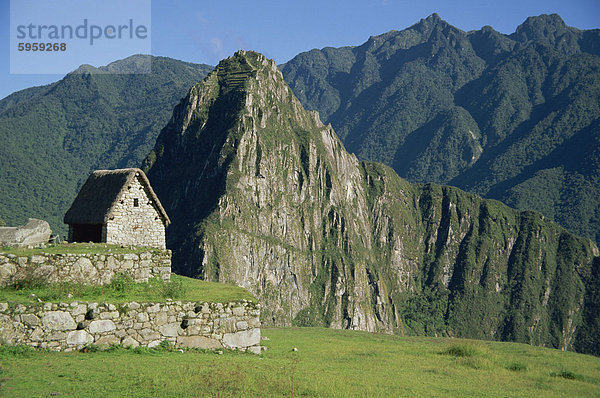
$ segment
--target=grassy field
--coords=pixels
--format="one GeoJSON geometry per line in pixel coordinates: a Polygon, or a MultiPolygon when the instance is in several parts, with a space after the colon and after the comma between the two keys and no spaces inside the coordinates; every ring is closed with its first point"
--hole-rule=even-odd
{"type": "Polygon", "coordinates": [[[62,353],[32,351],[16,348],[0,347],[0,395],[7,397],[37,397],[58,396],[81,397],[190,397],[216,396],[220,397],[255,396],[371,397],[408,396],[600,396],[600,358],[519,344],[438,338],[390,336],[360,332],[313,328],[263,329],[263,335],[271,339],[262,343],[269,349],[260,356],[236,352],[160,351],[146,349],[128,350],[117,348],[110,352],[62,353]]]}
{"type": "Polygon", "coordinates": [[[245,299],[256,303],[256,299],[246,290],[236,286],[213,282],[208,282],[181,276],[171,273],[171,282],[166,283],[159,279],[155,278],[146,283],[134,283],[131,279],[121,275],[105,286],[93,286],[71,283],[62,283],[50,285],[29,286],[25,285],[7,287],[0,290],[0,302],[34,303],[38,302],[38,298],[44,302],[71,302],[77,300],[81,301],[118,303],[135,301],[142,302],[163,302],[168,299],[190,301],[221,302],[227,302],[245,299]]]}

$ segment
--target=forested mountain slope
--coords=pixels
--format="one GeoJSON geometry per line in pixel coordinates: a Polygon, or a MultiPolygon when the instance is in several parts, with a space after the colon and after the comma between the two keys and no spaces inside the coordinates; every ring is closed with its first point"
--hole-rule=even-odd
{"type": "Polygon", "coordinates": [[[24,224],[29,216],[44,219],[50,223],[53,231],[65,237],[66,230],[62,219],[81,185],[93,169],[138,166],[151,149],[160,130],[168,120],[171,107],[175,105],[193,84],[203,78],[212,67],[188,63],[161,57],[152,57],[152,72],[148,74],[133,74],[144,56],[133,56],[100,68],[84,65],[57,82],[46,86],[30,88],[13,94],[0,101],[0,157],[1,161],[0,182],[0,217],[9,225],[24,224]]]}
{"type": "Polygon", "coordinates": [[[558,15],[544,15],[528,18],[512,35],[504,35],[487,26],[478,31],[464,32],[443,21],[436,13],[411,27],[373,37],[358,47],[328,48],[302,53],[281,67],[285,79],[307,109],[318,110],[324,121],[331,123],[348,149],[362,159],[380,161],[392,167],[402,176],[414,182],[433,182],[450,184],[487,197],[497,199],[521,209],[537,210],[574,232],[600,241],[600,30],[581,31],[565,25],[558,15]]]}

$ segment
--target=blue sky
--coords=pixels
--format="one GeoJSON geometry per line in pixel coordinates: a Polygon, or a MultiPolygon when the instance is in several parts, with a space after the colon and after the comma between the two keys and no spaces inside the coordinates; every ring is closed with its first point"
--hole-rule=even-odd
{"type": "MultiPolygon", "coordinates": [[[[359,45],[372,36],[392,30],[402,30],[435,12],[452,25],[466,31],[489,25],[503,33],[511,33],[529,16],[558,12],[568,25],[583,29],[600,28],[600,0],[497,0],[493,1],[481,0],[423,0],[419,1],[395,0],[296,1],[200,0],[151,0],[151,44],[152,54],[198,63],[214,64],[239,49],[257,50],[281,64],[302,51],[329,46],[359,45]]],[[[34,75],[10,74],[10,0],[0,0],[0,51],[3,55],[0,59],[0,98],[20,89],[59,80],[63,75],[34,75]]],[[[96,67],[118,59],[123,56],[106,50],[91,62],[96,67]]],[[[109,12],[119,13],[118,9],[109,12]]]]}

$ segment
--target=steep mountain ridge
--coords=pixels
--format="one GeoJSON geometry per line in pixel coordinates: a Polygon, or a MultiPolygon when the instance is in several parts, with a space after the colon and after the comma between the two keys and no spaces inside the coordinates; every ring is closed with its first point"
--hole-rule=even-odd
{"type": "MultiPolygon", "coordinates": [[[[405,30],[393,31],[370,38],[359,47],[328,48],[300,54],[281,67],[285,79],[306,108],[319,111],[323,120],[332,124],[347,148],[361,159],[379,161],[391,166],[403,177],[415,182],[433,182],[453,185],[487,197],[497,199],[521,209],[536,209],[571,230],[600,242],[600,169],[575,166],[569,157],[559,156],[575,142],[596,148],[597,122],[600,118],[600,30],[583,31],[567,26],[557,14],[528,18],[512,35],[504,35],[487,26],[477,31],[465,32],[452,26],[434,14],[405,30]]],[[[576,151],[568,155],[579,159],[576,151]]]]}
{"type": "Polygon", "coordinates": [[[437,334],[516,341],[598,353],[592,326],[599,316],[592,293],[598,266],[598,249],[590,241],[572,234],[537,213],[515,211],[496,201],[485,200],[455,188],[429,184],[411,184],[382,164],[363,162],[347,152],[330,125],[324,126],[315,112],[306,111],[284,81],[274,62],[257,53],[241,51],[220,63],[202,82],[194,86],[177,106],[144,165],[151,182],[171,218],[168,246],[174,249],[173,265],[176,272],[244,286],[260,298],[264,324],[313,325],[395,333],[437,334]]]}

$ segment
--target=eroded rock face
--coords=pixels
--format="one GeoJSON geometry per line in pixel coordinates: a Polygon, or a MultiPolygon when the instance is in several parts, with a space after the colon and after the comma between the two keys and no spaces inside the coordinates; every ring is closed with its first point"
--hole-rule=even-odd
{"type": "Polygon", "coordinates": [[[485,200],[448,186],[409,184],[384,165],[362,162],[346,151],[330,126],[324,126],[316,113],[304,110],[284,81],[275,64],[256,52],[240,52],[223,62],[178,105],[146,163],[147,174],[172,220],[168,245],[174,249],[173,268],[177,272],[246,287],[262,301],[262,322],[273,325],[313,325],[395,333],[422,333],[520,341],[561,347],[573,337],[584,297],[586,278],[592,266],[595,251],[591,241],[576,237],[536,213],[515,211],[497,202],[485,200]],[[574,283],[563,284],[564,277],[574,283]]]}

